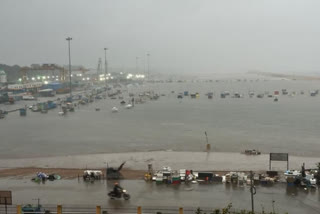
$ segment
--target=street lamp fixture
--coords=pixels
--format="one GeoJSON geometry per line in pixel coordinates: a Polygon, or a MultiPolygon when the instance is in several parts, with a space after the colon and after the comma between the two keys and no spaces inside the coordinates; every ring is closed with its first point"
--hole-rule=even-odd
{"type": "Polygon", "coordinates": [[[105,84],[106,90],[107,88],[107,60],[106,53],[108,49],[109,48],[104,48],[105,56],[105,77],[104,75],[105,84]]]}
{"type": "Polygon", "coordinates": [[[70,95],[70,99],[72,96],[72,89],[71,76],[72,78],[71,71],[71,59],[70,46],[70,42],[72,39],[71,37],[67,37],[66,39],[68,42],[69,59],[69,79],[70,95]]]}
{"type": "Polygon", "coordinates": [[[147,53],[147,74],[149,81],[150,79],[150,60],[149,62],[150,53],[147,53]]]}
{"type": "Polygon", "coordinates": [[[139,67],[138,69],[139,66],[139,62],[138,64],[139,57],[136,57],[136,73],[140,72],[139,71],[139,67]]]}

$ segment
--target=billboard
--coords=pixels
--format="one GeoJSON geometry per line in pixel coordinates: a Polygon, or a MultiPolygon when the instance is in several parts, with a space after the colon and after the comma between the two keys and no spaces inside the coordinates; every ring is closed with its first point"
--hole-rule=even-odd
{"type": "Polygon", "coordinates": [[[12,205],[12,196],[11,191],[0,191],[0,205],[12,205]]]}

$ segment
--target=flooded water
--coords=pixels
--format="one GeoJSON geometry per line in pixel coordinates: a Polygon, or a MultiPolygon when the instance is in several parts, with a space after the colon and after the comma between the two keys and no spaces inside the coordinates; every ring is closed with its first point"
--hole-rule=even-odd
{"type": "MultiPolygon", "coordinates": [[[[242,187],[222,184],[193,184],[169,185],[150,183],[144,181],[132,180],[125,180],[120,183],[123,187],[127,189],[132,198],[128,201],[120,200],[111,200],[107,197],[107,193],[113,189],[113,182],[107,183],[104,181],[91,183],[75,180],[62,180],[51,182],[49,181],[44,184],[33,183],[30,180],[0,179],[0,189],[8,189],[12,190],[13,204],[36,204],[38,198],[45,207],[50,207],[51,211],[55,211],[57,203],[67,207],[92,207],[93,209],[97,205],[101,205],[103,210],[115,208],[129,209],[134,213],[137,206],[141,206],[144,211],[151,208],[155,209],[163,207],[167,209],[178,210],[178,207],[190,208],[194,209],[198,207],[210,210],[214,208],[219,208],[226,207],[229,202],[237,209],[251,209],[250,188],[246,186],[242,187]]],[[[292,187],[288,187],[284,184],[277,184],[273,186],[256,186],[257,192],[254,198],[255,202],[255,210],[261,212],[262,210],[270,212],[273,210],[273,200],[275,211],[281,213],[299,214],[303,213],[314,214],[320,212],[320,196],[319,191],[304,191],[303,189],[292,187]]]]}
{"type": "MultiPolygon", "coordinates": [[[[11,113],[4,119],[0,120],[0,154],[1,158],[29,157],[103,153],[110,153],[159,150],[188,151],[204,151],[206,143],[205,132],[206,130],[212,151],[221,152],[239,152],[245,149],[259,149],[262,153],[277,152],[287,152],[293,155],[318,157],[320,152],[320,110],[320,96],[311,97],[308,91],[320,88],[318,81],[287,81],[283,80],[257,81],[249,81],[199,82],[146,84],[142,86],[131,85],[126,88],[130,92],[140,92],[148,90],[152,90],[160,94],[166,94],[155,101],[148,101],[143,104],[137,104],[133,109],[126,109],[120,105],[120,99],[112,100],[110,98],[82,106],[73,113],[63,116],[58,116],[59,108],[44,114],[28,111],[26,117],[20,117],[18,112],[11,113]],[[278,103],[266,96],[262,99],[255,97],[249,99],[248,92],[253,90],[256,94],[271,91],[286,89],[290,92],[297,92],[295,96],[280,95],[278,103]],[[245,98],[232,98],[220,99],[220,91],[241,92],[245,98]],[[201,96],[195,100],[188,97],[177,99],[177,94],[185,91],[192,93],[199,92],[201,96]],[[208,92],[214,92],[214,99],[209,99],[204,95],[208,92]],[[120,109],[118,113],[111,113],[112,106],[116,106],[120,109]],[[300,95],[302,89],[306,94],[300,95]],[[95,111],[98,107],[101,111],[95,111]]],[[[7,109],[35,102],[29,101],[15,104],[15,106],[6,106],[0,103],[0,109],[7,109]]],[[[128,94],[124,94],[126,102],[128,94]]]]}

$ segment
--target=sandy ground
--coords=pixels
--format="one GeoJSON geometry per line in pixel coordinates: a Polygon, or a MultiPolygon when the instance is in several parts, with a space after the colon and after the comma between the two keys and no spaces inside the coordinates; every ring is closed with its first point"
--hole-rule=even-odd
{"type": "MultiPolygon", "coordinates": [[[[125,179],[142,179],[148,168],[148,164],[152,164],[154,170],[160,170],[165,166],[169,166],[173,169],[191,169],[195,171],[210,171],[214,172],[243,171],[248,171],[252,170],[256,172],[269,170],[269,154],[264,154],[255,156],[251,156],[235,153],[217,153],[195,152],[182,152],[161,151],[145,152],[103,154],[83,155],[52,157],[27,158],[21,159],[0,159],[0,177],[30,178],[36,175],[40,171],[49,174],[55,173],[60,175],[65,179],[72,179],[82,175],[85,169],[94,169],[101,170],[105,173],[106,166],[111,166],[116,168],[126,160],[122,173],[125,179]]],[[[315,168],[317,162],[320,162],[320,158],[312,157],[301,157],[289,156],[289,169],[300,169],[303,162],[307,168],[315,168]]],[[[272,162],[272,170],[279,171],[285,171],[287,167],[286,162],[272,162]]]]}
{"type": "MultiPolygon", "coordinates": [[[[148,170],[148,164],[153,164],[153,169],[158,170],[163,168],[163,166],[169,166],[173,169],[189,169],[205,171],[205,170],[216,171],[248,171],[252,170],[256,171],[263,170],[269,170],[269,154],[265,154],[254,156],[250,156],[238,153],[233,153],[213,152],[209,153],[203,152],[184,152],[162,151],[153,151],[151,152],[140,152],[122,153],[102,154],[80,155],[68,156],[46,157],[15,159],[0,159],[0,169],[17,168],[23,168],[27,167],[32,168],[39,168],[86,169],[92,169],[96,168],[100,169],[108,167],[107,165],[117,168],[122,163],[126,160],[125,168],[133,170],[148,170]]],[[[301,169],[301,165],[305,163],[306,168],[315,168],[317,162],[320,162],[320,157],[310,157],[290,156],[289,154],[289,169],[301,169]]],[[[272,170],[283,171],[287,169],[287,162],[272,162],[272,170]]]]}
{"type": "MultiPolygon", "coordinates": [[[[79,178],[77,177],[82,178],[83,172],[85,169],[55,168],[33,168],[28,167],[24,168],[20,168],[4,169],[0,170],[0,178],[5,178],[12,177],[20,179],[35,177],[37,172],[42,172],[48,174],[56,174],[60,175],[62,179],[70,179],[79,178]]],[[[141,179],[144,177],[145,171],[139,170],[122,169],[121,172],[124,178],[129,180],[134,179],[141,179]]],[[[101,170],[104,174],[103,176],[105,177],[105,169],[94,169],[97,170],[101,170]]]]}
{"type": "MultiPolygon", "coordinates": [[[[82,178],[83,172],[87,169],[56,168],[40,168],[26,167],[24,168],[20,168],[4,169],[0,170],[0,178],[9,178],[22,179],[35,177],[36,173],[38,172],[42,172],[48,174],[46,175],[52,174],[56,174],[60,175],[62,179],[69,179],[82,178]]],[[[144,176],[146,172],[145,170],[133,170],[124,168],[120,171],[124,179],[129,180],[133,180],[144,179],[144,176]]],[[[214,174],[223,175],[227,174],[230,171],[212,171],[214,174]]],[[[106,176],[106,174],[105,169],[94,169],[97,170],[101,170],[103,173],[103,180],[106,176]]],[[[259,173],[263,173],[263,171],[254,171],[259,173]]],[[[247,171],[241,171],[243,172],[250,173],[247,171]]]]}

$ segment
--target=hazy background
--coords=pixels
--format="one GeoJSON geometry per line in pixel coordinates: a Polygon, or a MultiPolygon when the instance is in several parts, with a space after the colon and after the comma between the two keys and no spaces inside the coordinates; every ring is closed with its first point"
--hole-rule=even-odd
{"type": "Polygon", "coordinates": [[[104,55],[103,48],[109,47],[108,58],[111,67],[135,68],[136,64],[136,56],[140,57],[138,66],[142,68],[145,64],[145,57],[147,52],[151,53],[150,61],[152,70],[167,72],[186,72],[190,73],[225,72],[242,72],[250,70],[257,70],[275,72],[294,72],[319,73],[320,39],[319,13],[320,1],[316,0],[213,0],[101,0],[91,1],[87,0],[0,0],[0,62],[8,64],[30,65],[32,63],[51,63],[68,64],[66,37],[72,36],[72,63],[96,68],[98,59],[104,55]]]}

